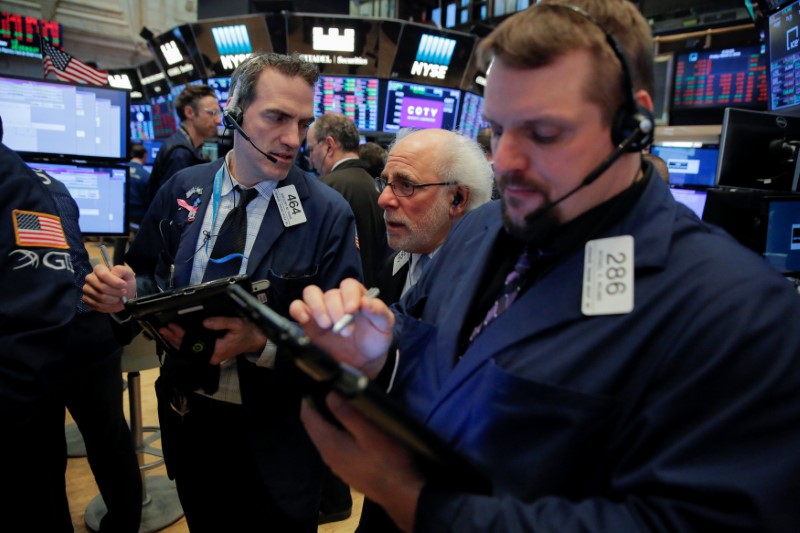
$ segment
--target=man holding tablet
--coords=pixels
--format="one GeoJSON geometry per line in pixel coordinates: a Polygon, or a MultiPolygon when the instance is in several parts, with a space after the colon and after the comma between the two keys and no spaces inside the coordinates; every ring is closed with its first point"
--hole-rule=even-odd
{"type": "MultiPolygon", "coordinates": [[[[266,294],[271,309],[288,316],[288,305],[310,284],[333,288],[344,278],[362,276],[353,213],[341,195],[295,168],[294,160],[313,119],[314,86],[319,75],[316,67],[294,56],[267,53],[252,56],[235,70],[224,124],[234,130],[234,148],[225,159],[183,170],[160,190],[125,260],[129,266],[99,267],[88,277],[83,299],[99,310],[115,313],[123,311],[122,296],[137,296],[239,274],[271,282],[266,294]]],[[[296,372],[257,329],[237,317],[205,318],[203,327],[220,333],[207,360],[194,367],[197,380],[188,379],[175,364],[195,346],[184,338],[184,330],[174,324],[160,330],[174,348],[166,355],[157,389],[168,472],[175,480],[191,531],[229,531],[268,530],[311,533],[317,530],[321,463],[298,418],[301,388],[296,372]]]]}

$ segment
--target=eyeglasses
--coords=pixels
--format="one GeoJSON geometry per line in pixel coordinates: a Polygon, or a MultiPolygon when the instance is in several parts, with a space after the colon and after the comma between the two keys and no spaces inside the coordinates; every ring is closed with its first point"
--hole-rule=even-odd
{"type": "Polygon", "coordinates": [[[213,109],[203,108],[205,109],[201,109],[210,116],[212,117],[216,117],[220,115],[222,110],[218,109],[213,109]]]}
{"type": "Polygon", "coordinates": [[[444,182],[417,184],[402,179],[394,180],[390,182],[383,178],[375,178],[376,185],[379,192],[383,192],[386,187],[390,187],[395,196],[400,197],[408,197],[412,196],[417,188],[422,188],[436,186],[455,185],[455,182],[444,182]]]}

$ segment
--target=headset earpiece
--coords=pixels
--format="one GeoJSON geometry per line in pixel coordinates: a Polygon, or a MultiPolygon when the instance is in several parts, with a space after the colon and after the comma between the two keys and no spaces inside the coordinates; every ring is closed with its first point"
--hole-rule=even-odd
{"type": "Polygon", "coordinates": [[[630,136],[637,130],[641,131],[642,137],[634,142],[630,143],[625,151],[630,152],[638,152],[644,149],[653,141],[654,119],[652,114],[649,109],[637,104],[635,112],[631,113],[627,106],[623,106],[618,110],[613,122],[611,131],[612,141],[617,146],[630,136]]]}
{"type": "Polygon", "coordinates": [[[225,127],[237,130],[242,127],[243,117],[242,109],[237,106],[228,106],[223,116],[223,120],[225,127]]]}
{"type": "Polygon", "coordinates": [[[463,201],[463,197],[461,193],[462,192],[456,192],[452,204],[453,208],[459,206],[463,201]]]}
{"type": "Polygon", "coordinates": [[[637,103],[630,65],[626,53],[615,37],[592,15],[582,8],[569,4],[537,4],[537,9],[560,9],[570,11],[579,15],[597,27],[603,33],[609,47],[620,63],[621,73],[621,84],[624,97],[623,103],[613,119],[611,134],[613,143],[618,146],[639,131],[642,137],[632,139],[625,148],[625,152],[638,152],[644,149],[652,142],[655,124],[653,115],[649,110],[637,103]]]}

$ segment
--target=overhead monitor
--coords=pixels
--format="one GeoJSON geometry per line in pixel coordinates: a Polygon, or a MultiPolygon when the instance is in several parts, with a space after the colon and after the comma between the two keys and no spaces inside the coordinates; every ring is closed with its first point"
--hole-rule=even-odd
{"type": "Polygon", "coordinates": [[[127,160],[127,140],[129,131],[129,93],[124,90],[98,86],[0,76],[0,106],[5,130],[4,143],[23,156],[40,157],[127,160]]]}
{"type": "Polygon", "coordinates": [[[463,92],[463,102],[461,108],[459,124],[458,129],[465,135],[472,139],[476,139],[479,131],[489,125],[483,118],[484,97],[468,92],[463,92]]]}
{"type": "Polygon", "coordinates": [[[371,132],[376,132],[380,130],[379,123],[379,80],[375,78],[366,78],[321,76],[316,86],[315,93],[315,117],[330,113],[341,113],[353,120],[360,131],[371,132]]]}
{"type": "Polygon", "coordinates": [[[405,80],[417,83],[441,85],[447,87],[460,87],[469,63],[476,40],[475,35],[452,31],[439,30],[434,27],[410,23],[406,23],[402,30],[390,75],[391,79],[405,80]]]}
{"type": "Polygon", "coordinates": [[[766,260],[782,273],[788,275],[800,275],[800,197],[792,198],[777,198],[767,197],[767,220],[765,248],[763,253],[766,260]]]}
{"type": "Polygon", "coordinates": [[[273,50],[264,15],[248,15],[244,16],[202,20],[191,25],[198,50],[207,76],[217,78],[229,77],[237,66],[255,52],[269,52],[273,50]]]}
{"type": "Polygon", "coordinates": [[[130,108],[130,139],[136,141],[146,140],[155,138],[154,127],[152,117],[152,110],[150,104],[133,104],[130,108]]]}
{"type": "Polygon", "coordinates": [[[108,69],[108,82],[110,86],[130,91],[131,103],[146,103],[146,99],[144,94],[144,90],[139,78],[138,70],[134,68],[128,68],[124,69],[108,69]]]}
{"type": "Polygon", "coordinates": [[[725,111],[721,137],[719,160],[717,171],[717,185],[727,187],[739,187],[775,191],[796,191],[798,186],[797,163],[798,145],[800,145],[800,117],[792,117],[770,113],[730,108],[725,111]]]}
{"type": "Polygon", "coordinates": [[[6,54],[34,58],[42,58],[41,38],[45,38],[58,48],[62,47],[62,27],[60,23],[0,10],[0,54],[6,54]]]}
{"type": "Polygon", "coordinates": [[[151,60],[138,66],[137,69],[145,97],[148,101],[155,98],[168,94],[170,87],[164,74],[155,60],[151,60]]]}
{"type": "Polygon", "coordinates": [[[153,38],[149,43],[156,58],[171,85],[185,84],[192,81],[199,80],[206,77],[205,71],[197,56],[197,49],[192,31],[188,24],[184,24],[153,38]]]}
{"type": "Polygon", "coordinates": [[[387,132],[394,133],[405,127],[422,128],[441,128],[451,130],[455,129],[458,106],[461,95],[460,90],[390,80],[387,85],[385,114],[383,130],[387,132]]]}
{"type": "Polygon", "coordinates": [[[702,218],[707,196],[707,191],[703,190],[673,187],[669,189],[676,201],[683,204],[693,211],[696,214],[698,218],[702,218]]]}
{"type": "Polygon", "coordinates": [[[42,170],[65,185],[78,205],[80,215],[79,224],[81,231],[84,235],[127,235],[127,228],[125,216],[126,196],[126,187],[128,167],[124,165],[76,164],[58,164],[38,162],[27,162],[29,167],[42,170]]]}
{"type": "Polygon", "coordinates": [[[797,66],[800,61],[800,0],[798,0],[771,15],[769,19],[770,75],[770,88],[769,109],[783,113],[799,114],[800,110],[800,82],[797,78],[797,66]]]}
{"type": "Polygon", "coordinates": [[[669,172],[669,183],[672,185],[688,187],[713,187],[716,183],[716,174],[719,151],[718,147],[684,147],[653,145],[651,149],[651,153],[658,156],[665,161],[669,172]]]}
{"type": "Polygon", "coordinates": [[[381,23],[379,19],[344,16],[295,14],[287,14],[287,45],[289,53],[298,53],[303,59],[317,65],[323,75],[360,76],[375,77],[379,72],[379,60],[383,62],[384,58],[379,49],[380,35],[379,27],[381,23]]]}
{"type": "Polygon", "coordinates": [[[682,53],[675,55],[672,95],[669,119],[671,125],[720,124],[725,108],[732,107],[760,110],[767,110],[768,95],[766,45],[704,50],[682,53]]]}

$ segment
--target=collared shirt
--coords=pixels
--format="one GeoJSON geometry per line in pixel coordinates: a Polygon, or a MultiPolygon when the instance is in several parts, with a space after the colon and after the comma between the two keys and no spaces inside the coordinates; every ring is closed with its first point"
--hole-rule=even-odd
{"type": "Polygon", "coordinates": [[[426,267],[437,253],[441,247],[441,245],[428,254],[411,253],[410,263],[404,286],[402,291],[401,296],[405,294],[419,279],[426,267]]]}
{"type": "MultiPolygon", "coordinates": [[[[208,261],[223,221],[239,199],[239,194],[233,190],[238,183],[228,170],[227,163],[221,169],[223,180],[214,228],[212,229],[213,209],[207,209],[197,244],[198,252],[194,255],[190,284],[202,283],[208,261]]],[[[247,268],[247,260],[267,210],[272,194],[279,182],[272,180],[264,180],[254,186],[260,193],[247,206],[248,224],[244,255],[239,274],[245,273],[247,268]]],[[[218,390],[213,394],[208,396],[217,400],[238,404],[242,403],[238,377],[236,357],[223,362],[220,366],[220,380],[218,390]]],[[[274,353],[274,345],[268,345],[264,351],[274,353]]],[[[196,392],[204,394],[201,390],[196,392]]]]}

